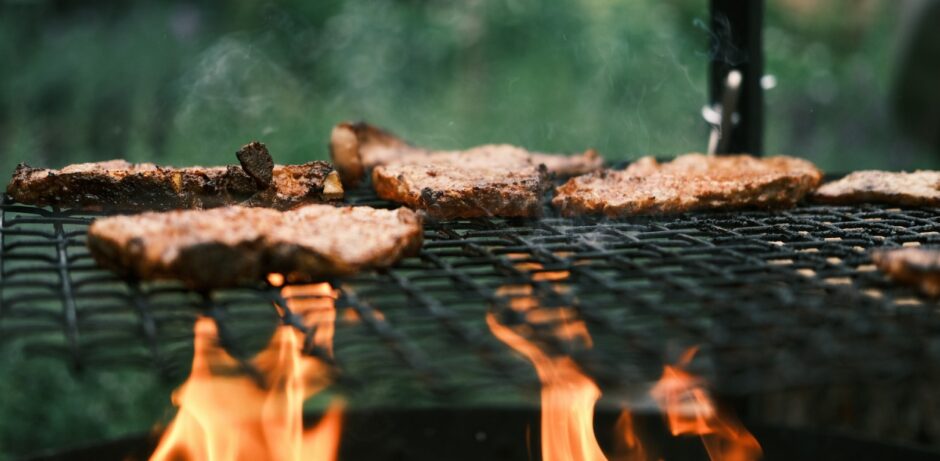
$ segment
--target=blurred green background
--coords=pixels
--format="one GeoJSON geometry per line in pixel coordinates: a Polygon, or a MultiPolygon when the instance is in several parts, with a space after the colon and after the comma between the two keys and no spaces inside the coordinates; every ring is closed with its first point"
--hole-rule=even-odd
{"type": "MultiPolygon", "coordinates": [[[[608,0],[393,1],[240,2],[223,8],[212,2],[68,2],[7,0],[0,19],[0,51],[6,71],[0,74],[0,171],[10,171],[18,161],[55,168],[73,162],[122,157],[177,165],[232,163],[234,150],[252,138],[267,142],[280,163],[325,158],[329,127],[344,119],[366,120],[386,127],[420,144],[455,149],[485,142],[507,142],[550,151],[575,151],[594,146],[609,159],[624,159],[646,154],[669,155],[705,148],[707,136],[699,111],[704,101],[708,55],[707,0],[625,1],[608,0]]],[[[808,157],[829,171],[876,166],[898,168],[935,166],[935,156],[900,135],[888,108],[897,61],[899,19],[905,2],[852,0],[828,1],[770,0],[766,32],[767,70],[778,83],[767,95],[767,151],[808,157]]]]}
{"type": "MultiPolygon", "coordinates": [[[[441,148],[459,148],[487,142],[506,142],[545,151],[579,151],[592,146],[612,161],[652,154],[665,156],[705,149],[708,131],[699,114],[706,99],[706,72],[709,58],[707,0],[511,0],[444,2],[412,0],[334,0],[271,2],[193,2],[0,0],[0,172],[10,172],[18,162],[55,167],[75,162],[119,158],[176,165],[233,163],[235,149],[253,138],[265,141],[280,164],[325,158],[330,126],[345,119],[364,120],[386,127],[419,144],[441,148]]],[[[769,0],[766,31],[767,71],[777,83],[767,94],[767,152],[808,157],[830,172],[875,167],[898,169],[938,167],[940,154],[906,136],[892,108],[909,3],[886,0],[769,0]]],[[[146,430],[168,413],[171,383],[159,382],[152,373],[91,371],[75,377],[57,360],[30,361],[13,345],[0,343],[0,459],[146,430]]]]}

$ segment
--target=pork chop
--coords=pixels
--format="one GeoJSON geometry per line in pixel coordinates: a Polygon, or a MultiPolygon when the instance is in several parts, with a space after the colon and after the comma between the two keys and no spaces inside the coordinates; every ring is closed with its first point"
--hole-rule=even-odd
{"type": "MultiPolygon", "coordinates": [[[[419,163],[446,153],[454,155],[465,151],[436,151],[414,146],[392,134],[366,123],[341,123],[332,129],[330,146],[331,158],[340,173],[343,183],[349,186],[358,184],[373,168],[395,162],[419,163]]],[[[561,176],[572,176],[596,170],[602,167],[603,159],[592,149],[580,154],[568,156],[564,155],[533,152],[514,147],[515,151],[527,154],[535,165],[544,164],[548,172],[561,176]]],[[[512,146],[503,146],[487,145],[472,149],[488,151],[497,148],[507,148],[512,146]]]]}
{"type": "Polygon", "coordinates": [[[811,196],[816,202],[831,204],[877,203],[904,206],[940,206],[940,171],[893,172],[879,171],[857,171],[838,180],[824,184],[811,196]]]}
{"type": "Polygon", "coordinates": [[[933,297],[940,297],[940,249],[932,249],[916,247],[884,249],[875,250],[871,253],[872,259],[876,266],[894,280],[906,284],[918,287],[924,293],[933,297]]]}
{"type": "Polygon", "coordinates": [[[123,160],[118,160],[70,165],[60,170],[31,167],[23,163],[17,167],[6,191],[17,202],[39,206],[55,206],[85,209],[159,210],[193,208],[210,208],[227,205],[238,204],[286,209],[303,203],[332,201],[343,198],[343,190],[337,174],[329,163],[318,161],[297,165],[273,165],[263,144],[255,142],[244,147],[237,153],[242,166],[193,167],[179,168],[160,166],[150,163],[133,164],[123,160]]]}
{"type": "Polygon", "coordinates": [[[425,211],[429,215],[436,218],[467,218],[488,216],[511,217],[533,217],[541,214],[541,199],[549,185],[545,165],[534,163],[530,155],[524,150],[509,145],[493,145],[480,147],[457,153],[440,153],[430,154],[420,161],[394,162],[376,167],[372,174],[373,185],[379,197],[425,211]]]}
{"type": "Polygon", "coordinates": [[[87,244],[94,258],[102,265],[122,275],[147,280],[176,279],[193,288],[225,287],[262,280],[269,273],[289,274],[293,279],[320,280],[326,277],[349,275],[365,269],[388,266],[419,249],[422,241],[422,222],[412,210],[400,209],[391,211],[362,207],[336,207],[329,205],[307,205],[289,211],[235,206],[203,210],[178,210],[98,219],[89,228],[87,244]]]}
{"type": "Polygon", "coordinates": [[[552,202],[564,215],[601,214],[613,217],[647,214],[670,214],[701,210],[752,208],[783,208],[793,206],[818,185],[823,174],[809,161],[785,156],[758,158],[746,155],[708,156],[701,154],[686,154],[666,163],[660,163],[651,157],[641,158],[623,171],[606,170],[573,178],[558,188],[552,202]]]}

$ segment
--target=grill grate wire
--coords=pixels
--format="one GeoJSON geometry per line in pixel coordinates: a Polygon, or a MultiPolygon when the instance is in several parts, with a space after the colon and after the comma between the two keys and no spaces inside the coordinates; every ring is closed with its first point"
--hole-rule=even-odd
{"type": "MultiPolygon", "coordinates": [[[[673,217],[619,219],[558,217],[549,210],[540,220],[482,219],[427,222],[422,252],[392,268],[330,282],[338,291],[334,360],[312,346],[306,351],[333,362],[340,385],[375,402],[408,398],[469,402],[501,401],[511,394],[538,388],[530,366],[491,335],[484,320],[489,311],[506,324],[523,325],[546,350],[571,356],[606,389],[627,389],[654,381],[663,367],[688,346],[702,347],[692,367],[721,392],[732,394],[792,388],[820,383],[876,382],[934,375],[940,352],[940,324],[936,302],[889,281],[872,266],[867,251],[874,247],[940,244],[940,211],[876,206],[842,207],[804,205],[790,211],[687,214],[673,217]],[[541,307],[566,309],[586,324],[594,341],[592,349],[553,334],[559,321],[514,311],[513,300],[520,296],[534,299],[541,307]],[[525,287],[522,295],[505,287],[525,287]]],[[[192,354],[192,324],[198,314],[211,316],[219,326],[221,344],[242,361],[261,348],[277,324],[286,323],[313,335],[289,309],[279,290],[266,284],[210,293],[194,293],[174,284],[123,280],[97,267],[83,243],[88,224],[102,213],[39,208],[17,204],[5,197],[0,209],[0,342],[19,342],[29,352],[63,358],[77,370],[93,367],[153,367],[168,378],[184,377],[192,354]]],[[[393,205],[377,199],[367,186],[349,192],[348,203],[388,208],[393,205]]]]}

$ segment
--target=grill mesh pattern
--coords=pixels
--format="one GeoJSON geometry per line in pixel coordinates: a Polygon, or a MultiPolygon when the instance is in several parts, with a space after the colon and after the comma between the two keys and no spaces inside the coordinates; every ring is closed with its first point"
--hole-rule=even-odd
{"type": "MultiPolygon", "coordinates": [[[[531,339],[554,353],[570,355],[607,390],[646,384],[687,347],[701,346],[692,367],[723,393],[746,393],[825,383],[846,383],[915,378],[933,373],[940,358],[940,320],[936,303],[905,287],[894,286],[870,264],[869,248],[940,243],[940,212],[924,209],[804,206],[790,211],[690,214],[677,217],[616,220],[560,218],[551,214],[540,220],[481,219],[427,222],[423,250],[394,268],[330,282],[338,289],[335,362],[340,384],[366,401],[411,396],[473,403],[498,401],[538,385],[530,366],[490,334],[485,321],[487,311],[509,326],[524,324],[531,339]],[[559,336],[562,319],[583,321],[593,339],[593,348],[584,347],[583,338],[559,336]],[[525,313],[517,307],[526,303],[544,307],[525,313]]],[[[288,314],[281,317],[271,304],[286,305],[276,289],[265,285],[208,293],[194,293],[172,283],[141,283],[120,279],[96,266],[84,246],[85,230],[96,214],[42,209],[7,202],[2,203],[2,250],[0,254],[0,337],[36,353],[62,357],[75,367],[152,366],[169,377],[185,376],[191,357],[193,322],[197,315],[211,315],[220,325],[221,341],[234,355],[246,358],[263,346],[278,322],[303,324],[288,314]]],[[[389,208],[364,189],[351,192],[349,202],[389,208]]]]}

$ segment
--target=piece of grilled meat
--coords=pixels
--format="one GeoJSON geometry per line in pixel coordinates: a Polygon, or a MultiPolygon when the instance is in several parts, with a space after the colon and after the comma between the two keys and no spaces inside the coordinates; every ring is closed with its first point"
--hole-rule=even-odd
{"type": "Polygon", "coordinates": [[[265,145],[259,142],[255,141],[244,146],[236,152],[236,156],[242,167],[242,169],[258,183],[259,187],[265,188],[269,187],[273,183],[274,165],[273,160],[265,145]]]}
{"type": "Polygon", "coordinates": [[[235,206],[203,210],[180,210],[103,218],[95,221],[89,229],[87,243],[92,255],[102,265],[122,275],[147,280],[176,279],[193,288],[211,288],[232,286],[262,280],[268,273],[281,273],[298,280],[321,280],[326,277],[350,275],[365,269],[389,266],[418,250],[422,241],[422,222],[414,212],[407,209],[383,210],[366,207],[338,207],[314,204],[286,211],[235,206]]]}
{"type": "MultiPolygon", "coordinates": [[[[458,154],[465,151],[437,151],[413,146],[405,141],[381,129],[365,123],[344,123],[337,124],[332,130],[330,146],[331,158],[340,174],[344,184],[351,186],[357,184],[375,167],[392,163],[419,163],[439,158],[441,154],[458,154]]],[[[567,156],[565,155],[530,152],[520,148],[512,147],[516,151],[526,153],[535,165],[544,164],[548,172],[561,176],[571,176],[594,171],[602,167],[603,159],[592,149],[580,154],[567,156]]],[[[508,148],[512,146],[487,145],[471,149],[475,151],[508,148]]]]}
{"type": "Polygon", "coordinates": [[[793,206],[818,185],[823,175],[811,162],[786,156],[759,158],[746,155],[708,156],[701,154],[685,154],[668,163],[659,163],[651,157],[642,158],[623,171],[607,170],[574,178],[557,188],[553,203],[564,215],[601,214],[613,217],[647,214],[669,214],[700,210],[747,208],[783,208],[793,206]]]}
{"type": "Polygon", "coordinates": [[[933,297],[940,297],[940,249],[930,248],[909,247],[907,248],[881,249],[872,251],[871,256],[876,266],[894,280],[906,284],[918,287],[924,293],[933,297]]]}
{"type": "Polygon", "coordinates": [[[24,164],[18,165],[6,192],[18,202],[40,206],[55,206],[86,209],[159,210],[193,208],[210,208],[233,204],[287,209],[303,203],[332,201],[343,198],[343,188],[337,174],[328,162],[317,161],[296,165],[274,165],[262,144],[254,142],[240,150],[238,156],[244,166],[196,167],[175,168],[159,166],[149,163],[134,164],[121,160],[70,165],[60,170],[30,167],[24,164]]]}
{"type": "Polygon", "coordinates": [[[541,214],[541,199],[549,185],[545,166],[533,162],[531,156],[522,149],[505,145],[480,147],[457,153],[439,153],[429,155],[421,161],[409,162],[394,162],[376,167],[372,174],[373,185],[379,197],[404,204],[412,208],[423,210],[429,215],[436,218],[467,218],[488,216],[509,217],[533,217],[541,214]]]}
{"type": "Polygon", "coordinates": [[[875,171],[858,171],[850,174],[841,179],[824,184],[813,194],[812,199],[820,203],[839,204],[877,203],[904,206],[940,206],[940,171],[897,172],[875,171]]]}

